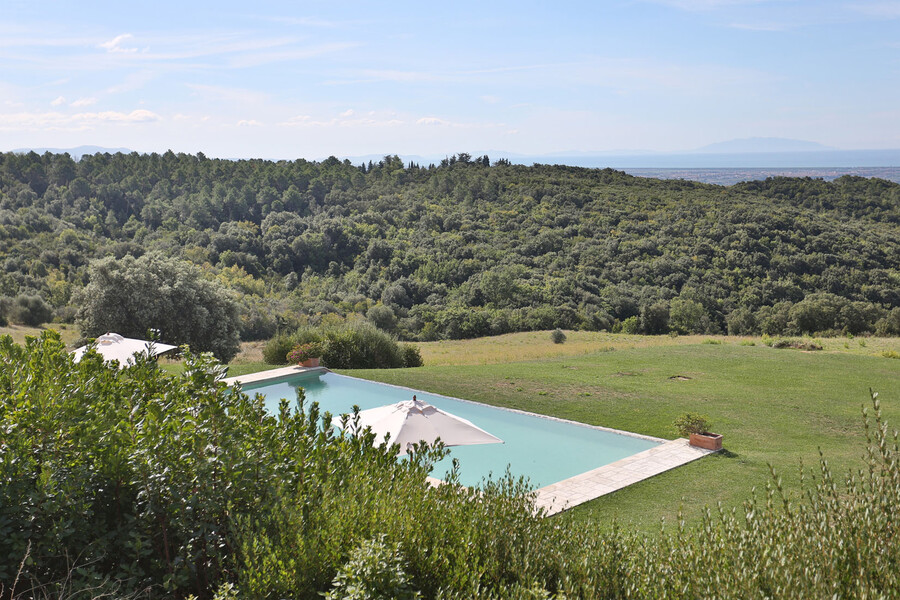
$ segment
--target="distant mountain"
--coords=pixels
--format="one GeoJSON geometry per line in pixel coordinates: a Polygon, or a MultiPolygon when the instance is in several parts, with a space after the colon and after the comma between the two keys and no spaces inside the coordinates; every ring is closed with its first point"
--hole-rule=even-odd
{"type": "Polygon", "coordinates": [[[47,152],[58,154],[67,153],[75,160],[79,160],[82,156],[101,153],[108,153],[112,154],[119,153],[131,153],[132,150],[125,148],[111,148],[89,145],[83,145],[73,148],[64,149],[56,148],[21,148],[12,150],[12,152],[19,153],[27,153],[33,151],[39,154],[47,152]]]}
{"type": "Polygon", "coordinates": [[[730,154],[759,153],[803,152],[826,151],[833,151],[837,149],[815,142],[783,138],[767,137],[752,137],[750,138],[735,139],[711,144],[692,151],[692,153],[713,153],[717,154],[724,153],[730,154]]]}

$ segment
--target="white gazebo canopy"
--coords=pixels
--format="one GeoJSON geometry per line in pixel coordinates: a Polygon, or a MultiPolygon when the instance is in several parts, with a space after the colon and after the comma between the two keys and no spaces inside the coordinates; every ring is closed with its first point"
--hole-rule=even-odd
{"type": "MultiPolygon", "coordinates": [[[[102,355],[106,361],[117,360],[122,368],[132,362],[135,354],[146,353],[156,356],[177,348],[177,346],[130,338],[126,338],[116,333],[107,333],[96,338],[96,351],[102,355]]],[[[73,351],[75,362],[79,362],[89,346],[83,346],[73,351]]]]}

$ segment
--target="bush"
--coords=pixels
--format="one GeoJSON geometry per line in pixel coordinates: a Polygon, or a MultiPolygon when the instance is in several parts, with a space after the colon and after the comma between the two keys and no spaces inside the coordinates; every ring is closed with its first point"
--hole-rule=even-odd
{"type": "Polygon", "coordinates": [[[303,344],[298,344],[294,346],[287,356],[288,363],[296,363],[298,364],[314,358],[320,358],[323,353],[323,348],[321,344],[317,342],[308,342],[303,344]]]}
{"type": "Polygon", "coordinates": [[[625,319],[621,324],[621,332],[627,334],[637,334],[640,329],[640,320],[638,316],[632,316],[625,319]]]}
{"type": "Polygon", "coordinates": [[[824,349],[821,344],[815,341],[806,341],[791,339],[781,339],[774,342],[770,345],[774,348],[781,349],[795,349],[811,351],[816,351],[824,349]]]}
{"type": "Polygon", "coordinates": [[[9,322],[34,327],[50,321],[53,316],[53,309],[43,298],[35,294],[21,294],[13,298],[2,298],[0,313],[4,314],[9,322]]]}
{"type": "Polygon", "coordinates": [[[415,344],[401,344],[400,348],[403,359],[404,366],[408,368],[423,366],[423,361],[420,350],[415,344]]]}
{"type": "Polygon", "coordinates": [[[551,339],[554,344],[562,344],[566,341],[567,337],[564,332],[560,329],[556,329],[551,332],[551,339]]]}
{"type": "Polygon", "coordinates": [[[326,600],[417,600],[421,595],[410,587],[399,545],[388,546],[383,533],[374,538],[363,542],[353,550],[347,563],[341,567],[332,583],[333,587],[325,596],[326,600]]]}
{"type": "Polygon", "coordinates": [[[305,344],[318,344],[321,351],[320,357],[324,366],[334,369],[397,368],[409,366],[421,366],[422,362],[418,349],[411,345],[412,350],[406,350],[389,335],[367,321],[361,320],[320,327],[302,327],[293,334],[276,336],[269,341],[264,349],[264,360],[270,364],[285,364],[292,362],[286,356],[295,346],[305,344]]]}
{"type": "Polygon", "coordinates": [[[710,424],[707,417],[694,413],[684,413],[675,419],[673,425],[682,437],[687,437],[691,434],[701,434],[710,431],[710,424]]]}
{"type": "Polygon", "coordinates": [[[292,336],[285,334],[279,334],[269,340],[264,347],[263,352],[263,358],[266,363],[272,365],[281,365],[288,364],[288,360],[287,355],[296,344],[292,336]]]}
{"type": "Polygon", "coordinates": [[[814,475],[802,477],[802,493],[788,495],[775,471],[762,499],[752,498],[743,509],[708,511],[697,528],[681,526],[647,537],[603,524],[541,517],[529,488],[508,474],[472,490],[459,486],[452,472],[445,486],[427,485],[428,464],[445,456],[441,449],[421,449],[398,462],[393,448],[371,446],[374,436],[340,437],[314,405],[282,403],[273,416],[259,400],[220,384],[225,369],[203,356],[187,355],[185,373],[171,377],[145,357],[120,372],[92,354],[76,365],[54,331],[18,346],[7,336],[0,338],[0,425],[4,436],[0,464],[0,574],[4,597],[61,597],[60,586],[89,598],[138,596],[149,600],[196,595],[216,600],[369,596],[414,597],[417,588],[425,598],[510,600],[524,598],[889,598],[900,597],[900,555],[896,550],[900,516],[900,453],[873,394],[874,419],[865,418],[866,465],[846,478],[833,474],[824,456],[814,475]]]}

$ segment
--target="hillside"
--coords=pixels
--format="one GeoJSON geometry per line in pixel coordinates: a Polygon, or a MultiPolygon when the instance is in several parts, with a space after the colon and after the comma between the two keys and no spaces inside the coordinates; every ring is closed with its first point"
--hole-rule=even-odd
{"type": "Polygon", "coordinates": [[[396,156],[357,167],[346,161],[230,161],[168,152],[162,155],[96,154],[75,162],[67,154],[0,154],[0,295],[41,295],[64,321],[75,317],[75,292],[86,284],[88,263],[97,258],[158,251],[182,256],[237,291],[244,309],[242,338],[265,339],[281,327],[334,314],[362,313],[402,337],[424,341],[558,327],[653,333],[677,332],[788,333],[829,331],[894,335],[900,333],[900,184],[848,176],[832,181],[778,178],[726,187],[689,182],[636,178],[617,171],[542,165],[527,167],[461,154],[430,167],[402,163],[396,156]]]}

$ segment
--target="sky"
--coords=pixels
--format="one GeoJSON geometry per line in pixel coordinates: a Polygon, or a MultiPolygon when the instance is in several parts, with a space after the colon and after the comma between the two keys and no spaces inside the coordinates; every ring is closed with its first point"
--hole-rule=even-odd
{"type": "Polygon", "coordinates": [[[87,144],[149,152],[202,152],[211,157],[316,158],[391,154],[422,155],[507,151],[512,153],[682,151],[736,138],[773,137],[807,140],[842,149],[900,149],[900,0],[595,0],[588,2],[404,2],[285,1],[137,2],[3,0],[0,10],[0,150],[41,147],[68,148],[87,144]]]}

